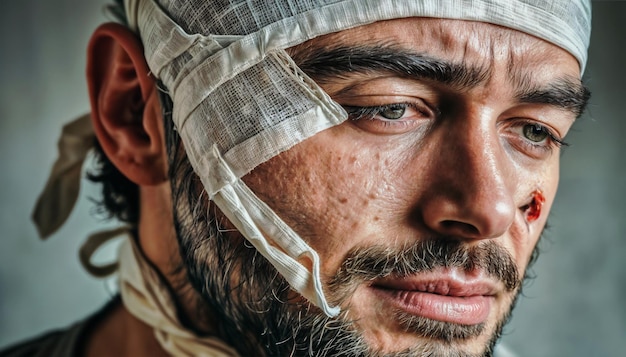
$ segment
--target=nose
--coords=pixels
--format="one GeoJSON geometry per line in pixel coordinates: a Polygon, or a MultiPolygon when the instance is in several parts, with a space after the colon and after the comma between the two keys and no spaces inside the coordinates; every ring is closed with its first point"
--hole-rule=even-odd
{"type": "Polygon", "coordinates": [[[485,120],[469,120],[465,119],[443,125],[433,132],[434,140],[429,147],[430,156],[424,193],[420,208],[424,224],[434,231],[443,235],[471,239],[487,239],[502,236],[512,224],[515,216],[516,208],[512,192],[517,184],[513,165],[500,140],[493,121],[485,120]]]}

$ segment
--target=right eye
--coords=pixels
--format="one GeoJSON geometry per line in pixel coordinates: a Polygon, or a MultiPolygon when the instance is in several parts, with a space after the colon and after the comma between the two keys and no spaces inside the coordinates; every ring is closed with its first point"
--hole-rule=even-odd
{"type": "Polygon", "coordinates": [[[387,120],[397,120],[401,119],[404,115],[407,109],[408,104],[400,103],[396,103],[398,104],[393,104],[380,107],[378,110],[378,115],[387,120]]]}

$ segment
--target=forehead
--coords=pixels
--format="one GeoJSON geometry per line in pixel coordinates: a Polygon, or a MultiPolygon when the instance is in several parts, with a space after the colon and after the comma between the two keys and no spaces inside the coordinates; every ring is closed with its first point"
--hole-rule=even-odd
{"type": "Polygon", "coordinates": [[[580,78],[580,69],[578,61],[570,53],[555,45],[531,35],[515,30],[482,22],[431,18],[407,18],[382,21],[322,36],[295,47],[291,51],[295,59],[315,56],[315,51],[342,47],[375,46],[394,47],[414,53],[429,56],[450,62],[478,68],[487,73],[491,73],[500,68],[516,81],[524,81],[530,74],[534,78],[565,76],[573,78],[580,78]]]}

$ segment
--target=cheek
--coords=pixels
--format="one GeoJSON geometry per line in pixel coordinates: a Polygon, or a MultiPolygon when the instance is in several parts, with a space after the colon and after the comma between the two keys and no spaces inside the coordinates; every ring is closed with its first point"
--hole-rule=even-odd
{"type": "Polygon", "coordinates": [[[378,228],[382,220],[388,220],[390,207],[382,202],[394,202],[392,189],[387,177],[394,177],[389,160],[381,155],[382,149],[365,149],[354,140],[337,139],[348,130],[342,125],[322,132],[259,166],[243,179],[246,184],[310,245],[322,256],[322,270],[328,273],[334,272],[350,249],[378,239],[383,232],[378,228]]]}

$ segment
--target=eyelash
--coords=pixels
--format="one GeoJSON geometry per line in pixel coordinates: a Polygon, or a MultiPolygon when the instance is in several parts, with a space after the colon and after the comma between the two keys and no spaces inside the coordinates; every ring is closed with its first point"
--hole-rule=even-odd
{"type": "Polygon", "coordinates": [[[344,106],[344,108],[348,113],[351,120],[372,120],[376,119],[387,123],[400,122],[405,115],[406,109],[412,109],[424,117],[430,116],[423,109],[412,103],[404,102],[393,103],[377,106],[344,106]],[[383,118],[376,118],[385,110],[392,109],[395,107],[401,107],[404,111],[401,118],[395,119],[383,118]]]}

